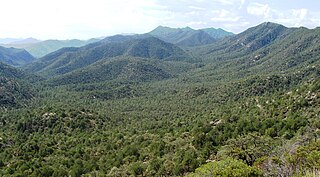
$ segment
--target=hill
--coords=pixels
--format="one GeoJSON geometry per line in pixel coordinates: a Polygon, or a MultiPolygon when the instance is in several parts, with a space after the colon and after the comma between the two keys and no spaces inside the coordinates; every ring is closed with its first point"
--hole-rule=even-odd
{"type": "Polygon", "coordinates": [[[149,34],[153,36],[157,37],[167,42],[168,42],[182,46],[186,47],[197,46],[201,45],[210,44],[216,41],[217,39],[222,38],[226,36],[232,35],[232,33],[227,32],[221,29],[208,28],[203,30],[195,30],[189,27],[183,28],[172,28],[160,26],[148,33],[149,34]]]}
{"type": "Polygon", "coordinates": [[[315,64],[319,62],[318,39],[319,41],[319,29],[293,28],[287,28],[281,25],[270,23],[264,23],[256,27],[251,28],[237,35],[230,37],[211,45],[203,47],[199,47],[191,49],[194,56],[201,58],[203,62],[207,63],[207,66],[202,68],[201,75],[210,75],[216,78],[230,78],[248,77],[246,76],[251,75],[274,73],[279,73],[277,74],[292,72],[296,70],[311,64],[315,64]],[[215,71],[211,69],[215,67],[215,71]]]}
{"type": "Polygon", "coordinates": [[[117,57],[121,56],[125,58],[128,57],[138,57],[162,60],[187,61],[191,60],[191,57],[178,47],[172,44],[164,42],[156,38],[152,37],[145,37],[147,38],[135,39],[123,42],[99,42],[94,44],[90,44],[86,46],[79,48],[66,48],[62,49],[50,54],[27,66],[26,69],[31,72],[37,72],[42,74],[45,76],[52,76],[64,74],[81,68],[84,68],[100,60],[110,58],[117,57]]]}
{"type": "MultiPolygon", "coordinates": [[[[253,52],[278,40],[282,39],[286,36],[294,31],[295,29],[285,27],[281,25],[273,23],[267,22],[251,28],[250,28],[239,34],[224,38],[218,42],[201,48],[196,48],[200,52],[202,48],[202,54],[209,56],[215,54],[214,58],[223,58],[224,56],[229,59],[238,58],[253,52]]],[[[198,55],[201,55],[199,52],[198,55]]]]}
{"type": "Polygon", "coordinates": [[[2,62],[8,64],[12,66],[18,67],[23,65],[29,63],[35,59],[32,55],[25,50],[23,49],[9,48],[1,47],[0,45],[0,62],[2,62]]]}
{"type": "Polygon", "coordinates": [[[220,28],[217,29],[213,28],[203,28],[205,29],[200,29],[203,31],[207,33],[212,37],[216,39],[224,38],[225,37],[235,35],[231,32],[229,32],[224,30],[220,28]]]}
{"type": "Polygon", "coordinates": [[[212,43],[216,40],[213,38],[208,34],[202,31],[198,30],[194,30],[188,27],[184,28],[176,28],[178,29],[160,26],[148,33],[149,34],[167,42],[168,42],[182,46],[186,47],[187,46],[192,46],[203,45],[212,43]]]}
{"type": "Polygon", "coordinates": [[[101,60],[82,69],[78,69],[72,72],[53,78],[47,81],[52,85],[65,85],[69,84],[92,83],[96,83],[109,81],[120,82],[142,82],[157,81],[174,77],[195,67],[191,64],[183,62],[179,62],[155,60],[151,60],[147,58],[133,57],[123,57],[121,56],[112,58],[101,60]]]}

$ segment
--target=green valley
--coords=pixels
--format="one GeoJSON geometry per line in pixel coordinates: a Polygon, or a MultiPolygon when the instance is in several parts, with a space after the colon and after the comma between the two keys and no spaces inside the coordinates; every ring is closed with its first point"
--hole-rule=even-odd
{"type": "Polygon", "coordinates": [[[74,177],[87,176],[207,176],[317,176],[320,172],[320,29],[289,28],[279,24],[266,22],[235,35],[226,32],[212,29],[194,30],[190,28],[172,28],[160,26],[149,33],[137,35],[115,35],[81,47],[69,47],[60,49],[17,68],[0,63],[0,176],[70,176],[74,177]]]}

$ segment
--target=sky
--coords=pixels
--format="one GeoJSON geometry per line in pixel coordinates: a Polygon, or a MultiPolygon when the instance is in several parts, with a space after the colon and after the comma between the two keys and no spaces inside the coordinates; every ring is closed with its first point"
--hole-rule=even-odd
{"type": "Polygon", "coordinates": [[[22,38],[33,37],[39,39],[86,39],[125,33],[145,33],[150,31],[160,25],[172,27],[184,27],[188,26],[195,29],[206,28],[210,27],[217,28],[221,28],[234,33],[240,33],[248,28],[268,21],[282,24],[289,27],[298,27],[303,26],[309,28],[314,28],[320,25],[320,0],[2,0],[0,4],[0,38],[22,38]]]}

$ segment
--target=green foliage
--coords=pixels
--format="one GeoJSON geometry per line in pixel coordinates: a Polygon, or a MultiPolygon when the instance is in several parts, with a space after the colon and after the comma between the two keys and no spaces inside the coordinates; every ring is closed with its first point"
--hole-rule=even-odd
{"type": "Polygon", "coordinates": [[[33,97],[30,89],[25,85],[20,84],[20,83],[15,80],[0,76],[0,110],[3,108],[14,107],[21,106],[22,103],[27,100],[32,98],[33,97]]]}
{"type": "Polygon", "coordinates": [[[300,171],[298,170],[302,169],[307,169],[316,170],[320,170],[320,141],[318,140],[313,142],[312,142],[304,146],[301,146],[297,148],[296,152],[292,154],[287,156],[289,163],[294,167],[295,167],[297,166],[301,168],[296,170],[300,171]]]}
{"type": "Polygon", "coordinates": [[[218,152],[218,156],[227,156],[242,160],[243,161],[247,164],[251,166],[253,165],[256,160],[264,156],[266,156],[272,151],[276,144],[275,140],[272,139],[268,137],[261,136],[257,134],[247,134],[247,135],[234,139],[230,139],[226,142],[226,146],[222,147],[220,151],[222,152],[218,152]]]}
{"type": "Polygon", "coordinates": [[[170,61],[189,61],[193,58],[178,47],[172,44],[164,42],[156,38],[152,37],[143,37],[136,39],[134,38],[128,41],[116,42],[109,43],[104,42],[96,43],[93,45],[89,45],[79,48],[64,48],[50,54],[40,59],[35,62],[25,66],[26,70],[32,72],[37,72],[46,77],[55,76],[64,74],[69,73],[78,69],[82,69],[87,67],[93,63],[98,64],[97,62],[109,62],[111,58],[115,58],[127,59],[133,57],[141,57],[150,59],[154,59],[170,61]]]}
{"type": "Polygon", "coordinates": [[[247,165],[243,162],[239,160],[235,160],[231,158],[226,158],[226,159],[219,161],[210,162],[197,168],[194,173],[189,174],[188,177],[204,177],[208,176],[227,177],[232,176],[237,177],[235,176],[248,177],[254,177],[263,176],[263,173],[258,168],[249,166],[247,165]]]}
{"type": "Polygon", "coordinates": [[[139,38],[142,36],[114,36],[97,43],[80,48],[65,48],[50,54],[31,66],[42,74],[51,71],[59,76],[25,85],[20,81],[28,75],[4,65],[1,86],[3,98],[15,98],[20,107],[9,107],[9,101],[2,102],[7,106],[0,110],[0,176],[182,176],[194,172],[193,175],[212,173],[222,176],[268,176],[302,176],[319,170],[319,108],[320,102],[319,81],[320,71],[317,47],[317,30],[290,29],[274,24],[266,23],[241,34],[224,39],[215,44],[196,48],[189,48],[183,51],[175,46],[153,38],[139,38]],[[33,91],[33,99],[24,99],[24,89],[33,91]],[[177,57],[175,61],[171,56],[180,56],[185,53],[189,58],[182,61],[177,57]],[[299,41],[300,51],[289,51],[296,45],[295,40],[299,41]],[[273,53],[277,48],[289,52],[282,58],[283,52],[273,53]],[[236,44],[237,39],[246,42],[244,46],[236,44]],[[253,61],[257,54],[262,54],[253,61]]]}

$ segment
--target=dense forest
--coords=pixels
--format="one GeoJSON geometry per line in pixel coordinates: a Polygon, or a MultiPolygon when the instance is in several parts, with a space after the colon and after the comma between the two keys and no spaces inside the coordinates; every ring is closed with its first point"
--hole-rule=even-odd
{"type": "Polygon", "coordinates": [[[0,62],[0,176],[70,176],[74,177],[87,176],[211,176],[280,176],[320,176],[320,29],[289,28],[273,23],[264,23],[238,34],[204,40],[209,33],[204,30],[175,29],[159,27],[147,34],[127,36],[112,36],[79,48],[64,48],[28,63],[18,69],[0,62]]]}

